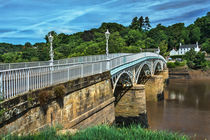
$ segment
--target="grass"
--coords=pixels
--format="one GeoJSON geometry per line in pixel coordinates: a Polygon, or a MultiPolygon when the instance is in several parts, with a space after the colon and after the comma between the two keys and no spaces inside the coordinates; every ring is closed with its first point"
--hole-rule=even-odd
{"type": "Polygon", "coordinates": [[[167,67],[170,68],[182,67],[186,65],[186,61],[178,62],[180,61],[176,61],[174,62],[167,62],[167,67]]]}
{"type": "Polygon", "coordinates": [[[140,126],[136,126],[126,127],[119,128],[114,126],[100,125],[101,126],[96,126],[82,130],[78,132],[74,135],[67,134],[65,135],[56,135],[57,128],[49,128],[37,134],[24,136],[12,136],[10,135],[2,139],[7,140],[186,140],[190,138],[186,136],[182,136],[175,133],[172,133],[164,131],[153,131],[141,128],[140,126]]]}

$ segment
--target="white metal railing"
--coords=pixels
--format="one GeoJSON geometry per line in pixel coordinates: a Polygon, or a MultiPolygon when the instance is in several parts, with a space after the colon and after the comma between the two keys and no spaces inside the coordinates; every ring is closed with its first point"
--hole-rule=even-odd
{"type": "MultiPolygon", "coordinates": [[[[66,59],[54,60],[54,65],[61,64],[77,63],[86,62],[90,62],[104,60],[106,59],[106,55],[93,55],[91,56],[84,56],[68,58],[66,59]]],[[[46,66],[50,65],[50,61],[38,61],[36,62],[29,62],[13,63],[0,63],[0,71],[2,70],[15,69],[22,68],[26,68],[40,66],[46,66]]],[[[128,55],[131,53],[112,53],[114,54],[109,54],[109,57],[112,58],[118,57],[119,56],[128,55]]]]}
{"type": "Polygon", "coordinates": [[[123,64],[131,62],[144,57],[150,56],[154,56],[159,57],[165,60],[163,57],[157,54],[148,52],[146,53],[130,54],[122,55],[122,54],[117,57],[109,57],[109,59],[103,59],[99,60],[95,59],[95,61],[82,61],[79,63],[68,63],[58,64],[51,66],[44,66],[26,67],[15,69],[1,70],[0,73],[0,96],[4,98],[2,99],[7,99],[21,93],[45,87],[63,82],[81,77],[92,75],[104,72],[110,70],[119,66],[123,64]]]}

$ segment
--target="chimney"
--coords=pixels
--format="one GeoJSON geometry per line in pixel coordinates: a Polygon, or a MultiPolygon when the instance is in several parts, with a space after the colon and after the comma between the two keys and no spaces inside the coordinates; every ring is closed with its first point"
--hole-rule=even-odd
{"type": "Polygon", "coordinates": [[[180,48],[182,45],[182,43],[180,43],[180,48]]]}
{"type": "Polygon", "coordinates": [[[198,46],[199,48],[198,44],[198,40],[196,43],[197,48],[198,46]]]}

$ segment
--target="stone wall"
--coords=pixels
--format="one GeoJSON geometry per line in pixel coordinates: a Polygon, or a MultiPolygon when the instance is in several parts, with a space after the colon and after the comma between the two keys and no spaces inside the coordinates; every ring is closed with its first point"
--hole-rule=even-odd
{"type": "Polygon", "coordinates": [[[53,126],[57,124],[61,125],[65,128],[74,128],[79,129],[98,124],[103,123],[111,123],[115,120],[114,103],[114,99],[111,86],[110,75],[108,71],[104,73],[100,74],[83,78],[76,79],[65,83],[59,84],[64,86],[66,93],[63,99],[53,97],[53,98],[48,101],[47,105],[41,107],[38,99],[40,91],[53,91],[54,87],[58,86],[58,85],[42,89],[19,95],[13,98],[0,103],[1,114],[0,115],[0,134],[5,134],[9,133],[16,134],[26,134],[36,132],[41,130],[47,126],[53,126]]]}
{"type": "Polygon", "coordinates": [[[116,123],[120,125],[122,124],[126,126],[127,125],[129,125],[133,123],[137,124],[141,124],[144,127],[148,127],[146,111],[146,107],[145,90],[145,86],[143,85],[135,85],[129,89],[121,98],[116,104],[115,109],[116,119],[116,123]]]}
{"type": "Polygon", "coordinates": [[[157,75],[162,75],[164,80],[164,81],[169,78],[169,70],[167,69],[162,71],[157,75]]]}
{"type": "Polygon", "coordinates": [[[158,97],[161,93],[162,94],[164,87],[164,83],[163,76],[161,75],[155,75],[151,77],[150,77],[146,83],[145,84],[146,100],[149,101],[158,101],[158,97]]]}
{"type": "Polygon", "coordinates": [[[166,78],[167,80],[169,76],[168,74],[168,70],[164,70],[157,75],[155,75],[151,76],[145,84],[146,100],[149,101],[158,101],[158,100],[163,98],[164,95],[163,94],[166,78]]]}

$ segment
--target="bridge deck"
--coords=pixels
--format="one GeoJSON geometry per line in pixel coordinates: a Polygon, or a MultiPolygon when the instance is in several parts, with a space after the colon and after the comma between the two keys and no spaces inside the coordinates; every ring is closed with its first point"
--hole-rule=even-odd
{"type": "MultiPolygon", "coordinates": [[[[21,93],[26,92],[30,90],[34,90],[45,87],[53,85],[71,80],[82,77],[96,74],[101,73],[107,71],[111,71],[111,74],[118,72],[118,71],[136,64],[141,61],[145,61],[148,59],[161,59],[164,61],[166,60],[158,54],[146,52],[148,53],[128,54],[119,54],[111,55],[108,59],[103,56],[100,60],[94,59],[90,60],[85,58],[84,61],[74,63],[70,63],[58,64],[51,66],[47,65],[43,66],[28,67],[24,67],[16,69],[9,69],[0,71],[0,96],[6,99],[14,96],[21,93]]],[[[82,58],[77,58],[78,60],[82,58]]],[[[94,56],[91,57],[94,58],[94,56]]]]}

